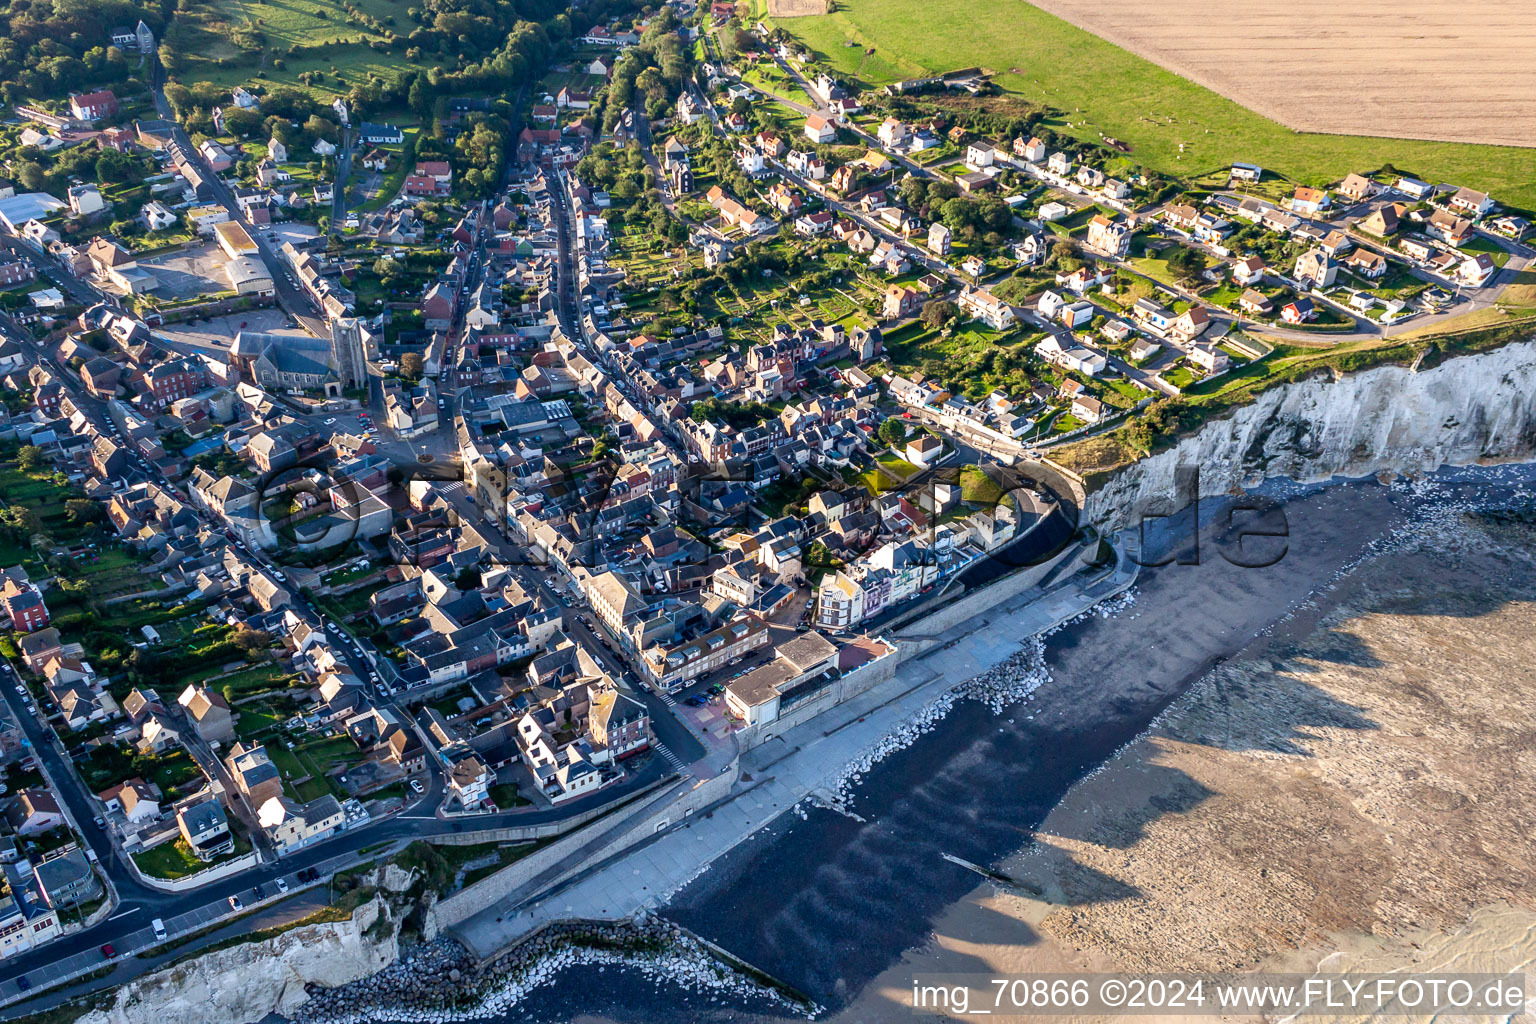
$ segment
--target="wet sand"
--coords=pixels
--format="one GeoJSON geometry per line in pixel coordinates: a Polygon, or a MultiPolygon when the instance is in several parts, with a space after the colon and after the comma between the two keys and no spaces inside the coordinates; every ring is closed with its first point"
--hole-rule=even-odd
{"type": "Polygon", "coordinates": [[[944,971],[1031,972],[1094,970],[1302,971],[1522,970],[1536,963],[1536,814],[1530,804],[1536,773],[1536,525],[1449,516],[1421,534],[1415,548],[1371,558],[1191,688],[1147,734],[1073,789],[1040,826],[1038,843],[998,863],[998,870],[1043,889],[1044,899],[990,884],[980,885],[934,920],[931,941],[908,952],[833,1019],[845,1022],[908,1019],[912,974],[944,971]]]}
{"type": "MultiPolygon", "coordinates": [[[[1020,849],[1073,783],[1114,755],[1222,658],[1236,655],[1263,629],[1329,582],[1340,567],[1358,558],[1371,540],[1403,520],[1402,497],[1374,483],[1331,487],[1286,505],[1292,535],[1285,558],[1267,569],[1242,569],[1224,560],[1208,531],[1199,565],[1172,565],[1148,571],[1138,583],[1135,609],[1114,619],[1092,618],[1052,636],[1046,653],[1052,676],[1030,703],[998,717],[976,704],[961,702],[938,728],[876,768],[857,791],[853,804],[858,820],[818,809],[748,841],[676,897],[664,914],[837,1010],[910,949],[927,943],[935,921],[976,886],[977,875],[943,859],[946,854],[992,866],[1020,849]]],[[[1222,511],[1221,503],[1206,503],[1201,512],[1210,519],[1222,511]]]]}
{"type": "MultiPolygon", "coordinates": [[[[1518,961],[1536,918],[1526,903],[1530,816],[1508,801],[1528,791],[1532,744],[1519,730],[1532,720],[1524,704],[1503,713],[1492,678],[1529,701],[1530,627],[1531,527],[1466,556],[1452,575],[1441,555],[1371,557],[1371,547],[1425,512],[1419,496],[1371,482],[1330,486],[1286,501],[1290,535],[1286,556],[1268,569],[1239,569],[1222,559],[1207,532],[1200,565],[1171,565],[1144,573],[1131,611],[1070,626],[1047,641],[1052,677],[1029,702],[997,715],[964,701],[933,731],[875,767],[854,794],[851,817],[818,808],[753,836],[677,896],[662,913],[816,998],[838,1022],[907,1021],[914,972],[1101,970],[1161,964],[1171,969],[1223,965],[1299,969],[1341,952],[1333,967],[1518,961]],[[1046,900],[984,882],[945,853],[1043,885],[1046,900]],[[1481,809],[1515,822],[1494,828],[1481,809]]],[[[574,971],[520,1008],[515,1020],[565,1022],[590,1014],[633,1022],[782,1020],[753,1008],[697,999],[625,972],[574,971]]],[[[1463,495],[1506,494],[1505,478],[1471,471],[1463,495]]],[[[1205,518],[1220,518],[1221,503],[1206,504],[1205,518]]],[[[1455,528],[1461,544],[1478,534],[1455,528]]]]}

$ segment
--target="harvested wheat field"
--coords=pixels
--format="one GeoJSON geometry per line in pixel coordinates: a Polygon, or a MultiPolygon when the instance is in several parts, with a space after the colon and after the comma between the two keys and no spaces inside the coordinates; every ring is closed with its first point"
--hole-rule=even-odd
{"type": "Polygon", "coordinates": [[[768,0],[768,10],[771,17],[780,18],[799,17],[826,14],[828,6],[827,0],[768,0]]]}
{"type": "Polygon", "coordinates": [[[1036,0],[1037,6],[1290,127],[1303,131],[1536,147],[1536,3],[1531,0],[1429,0],[1409,5],[1391,0],[1365,0],[1351,5],[1312,0],[1277,5],[1270,0],[1234,0],[1215,9],[1203,0],[1036,0]]]}

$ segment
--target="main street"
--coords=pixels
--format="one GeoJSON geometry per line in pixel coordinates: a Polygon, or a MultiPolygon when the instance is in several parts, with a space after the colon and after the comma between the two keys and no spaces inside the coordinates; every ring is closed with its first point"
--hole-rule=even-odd
{"type": "MultiPolygon", "coordinates": [[[[330,837],[273,861],[268,851],[261,864],[227,879],[183,891],[167,891],[144,882],[95,820],[99,811],[49,729],[27,710],[14,673],[6,665],[0,688],[62,803],[108,879],[116,900],[110,915],[98,923],[0,963],[0,1005],[17,1000],[25,990],[34,992],[96,969],[105,961],[99,947],[110,943],[123,956],[158,944],[148,922],[160,917],[172,938],[237,915],[228,898],[237,896],[246,909],[279,895],[275,882],[280,878],[292,889],[298,887],[298,872],[314,867],[323,876],[360,861],[363,852],[417,839],[476,831],[551,824],[625,798],[666,776],[679,761],[702,758],[705,750],[664,704],[645,692],[636,693],[649,706],[659,750],[619,782],[557,807],[542,805],[489,814],[435,814],[442,797],[441,767],[429,759],[428,785],[398,813],[330,837]]],[[[375,699],[420,730],[420,725],[375,684],[375,668],[382,660],[366,641],[347,637],[332,645],[375,699]]],[[[37,358],[51,367],[72,402],[103,434],[115,432],[104,403],[85,394],[73,375],[38,347],[37,358]]],[[[293,593],[293,609],[317,629],[326,625],[323,615],[300,593],[293,593]]],[[[135,453],[129,458],[139,476],[169,488],[169,480],[135,453]]],[[[287,577],[286,567],[255,545],[244,546],[247,557],[287,577]]],[[[566,603],[525,567],[519,575],[559,607],[566,603]]],[[[567,628],[601,653],[601,646],[567,608],[567,628]]],[[[487,522],[460,487],[456,508],[471,521],[487,522]]],[[[492,529],[485,530],[505,560],[514,563],[519,554],[492,529]]],[[[81,281],[86,301],[98,301],[103,297],[81,281]]],[[[623,670],[611,657],[599,654],[615,673],[623,670]]]]}

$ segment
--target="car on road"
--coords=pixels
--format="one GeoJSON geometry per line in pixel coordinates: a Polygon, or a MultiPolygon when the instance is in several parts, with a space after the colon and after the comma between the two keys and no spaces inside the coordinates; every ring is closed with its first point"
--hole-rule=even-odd
{"type": "Polygon", "coordinates": [[[336,417],[329,417],[324,420],[324,425],[333,425],[336,421],[336,417]]]}
{"type": "Polygon", "coordinates": [[[101,945],[100,950],[104,957],[109,960],[115,959],[117,955],[115,949],[111,943],[101,945]]]}
{"type": "Polygon", "coordinates": [[[95,816],[92,822],[99,828],[105,827],[105,819],[101,816],[95,816]]]}
{"type": "Polygon", "coordinates": [[[30,980],[24,975],[17,977],[17,986],[19,991],[28,991],[31,987],[30,980]]]}
{"type": "Polygon", "coordinates": [[[265,892],[260,884],[253,885],[253,893],[257,901],[265,900],[265,892]]]}
{"type": "Polygon", "coordinates": [[[412,779],[410,782],[410,787],[412,791],[419,795],[425,791],[419,779],[412,779]]]}
{"type": "Polygon", "coordinates": [[[284,878],[280,877],[275,880],[276,887],[280,893],[285,893],[289,892],[289,886],[287,882],[284,878]]]}
{"type": "Polygon", "coordinates": [[[239,911],[243,909],[243,903],[237,895],[230,895],[227,899],[228,904],[233,911],[239,911]]]}

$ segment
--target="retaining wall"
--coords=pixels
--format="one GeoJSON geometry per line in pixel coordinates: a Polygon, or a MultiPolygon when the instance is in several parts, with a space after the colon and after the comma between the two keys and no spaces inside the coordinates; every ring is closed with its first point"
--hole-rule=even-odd
{"type": "Polygon", "coordinates": [[[710,779],[678,783],[625,814],[606,832],[575,832],[440,901],[431,911],[439,930],[450,928],[497,902],[521,893],[528,897],[551,890],[573,876],[648,840],[682,819],[729,796],[740,772],[734,760],[727,771],[710,779]]]}
{"type": "Polygon", "coordinates": [[[144,874],[130,856],[125,859],[140,882],[153,888],[171,892],[178,892],[197,888],[258,866],[261,860],[255,850],[245,855],[225,862],[192,875],[176,879],[162,879],[144,874]]]}
{"type": "Polygon", "coordinates": [[[761,723],[737,732],[736,737],[741,753],[763,744],[892,678],[897,667],[903,660],[899,646],[897,650],[841,676],[814,696],[803,701],[771,722],[761,723]]]}

